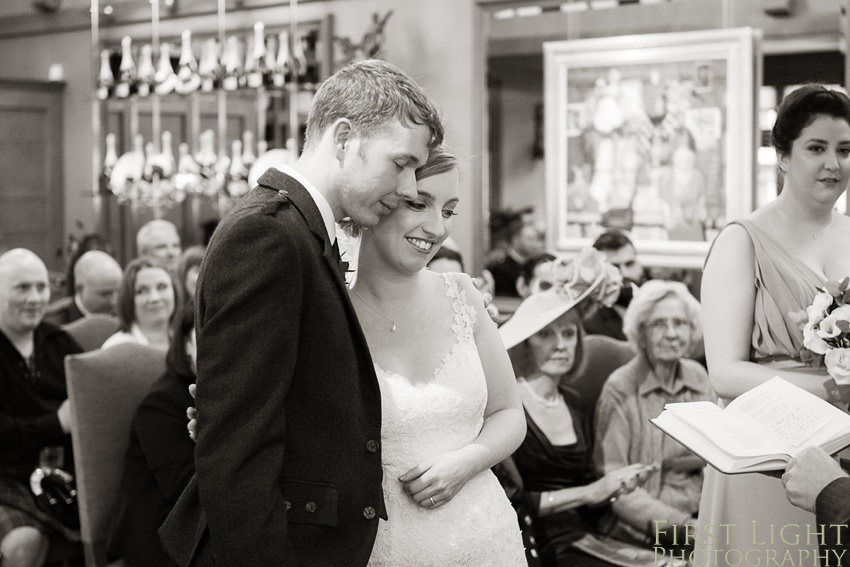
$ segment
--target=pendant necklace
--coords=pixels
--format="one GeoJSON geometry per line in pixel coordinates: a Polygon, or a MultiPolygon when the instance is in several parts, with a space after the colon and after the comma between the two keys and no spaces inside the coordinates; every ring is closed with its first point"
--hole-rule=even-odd
{"type": "MultiPolygon", "coordinates": [[[[825,227],[820,230],[816,232],[811,232],[811,236],[816,240],[820,238],[832,225],[834,221],[835,216],[835,212],[833,209],[831,212],[831,217],[829,223],[825,227]]],[[[774,202],[776,209],[779,213],[785,220],[794,224],[785,214],[782,210],[777,202],[774,202]]]]}
{"type": "Polygon", "coordinates": [[[395,319],[386,315],[363,298],[353,286],[351,289],[364,304],[383,317],[391,322],[392,324],[390,331],[394,333],[397,329],[396,321],[401,318],[416,299],[421,288],[421,280],[413,297],[395,319]]]}
{"type": "Polygon", "coordinates": [[[526,379],[521,379],[520,383],[524,385],[530,396],[536,401],[549,408],[553,408],[558,407],[561,403],[561,396],[557,395],[553,398],[544,397],[535,391],[526,379]]]}

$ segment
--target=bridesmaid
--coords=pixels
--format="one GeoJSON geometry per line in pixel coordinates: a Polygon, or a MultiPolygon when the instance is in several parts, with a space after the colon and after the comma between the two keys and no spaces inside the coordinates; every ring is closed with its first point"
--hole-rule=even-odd
{"type": "MultiPolygon", "coordinates": [[[[825,399],[838,403],[850,399],[846,391],[828,387],[835,384],[824,371],[805,366],[799,359],[804,336],[791,314],[807,308],[819,287],[829,280],[838,280],[850,274],[850,219],[834,210],[837,200],[844,194],[850,175],[850,98],[816,83],[801,87],[782,101],[772,135],[783,181],[778,199],[728,226],[717,236],[705,265],[702,288],[705,347],[710,380],[723,403],[777,375],[825,399]]],[[[709,468],[703,488],[694,559],[698,564],[722,566],[742,559],[765,564],[773,557],[782,562],[788,552],[796,563],[807,552],[809,565],[817,555],[817,538],[806,535],[815,532],[814,516],[790,505],[778,478],[755,474],[725,476],[709,468]],[[722,537],[708,537],[711,532],[722,537]]]]}

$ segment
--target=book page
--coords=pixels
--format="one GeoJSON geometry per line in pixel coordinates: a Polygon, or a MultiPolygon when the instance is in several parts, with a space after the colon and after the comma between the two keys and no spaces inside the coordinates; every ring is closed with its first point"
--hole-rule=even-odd
{"type": "Polygon", "coordinates": [[[728,405],[727,410],[739,411],[762,425],[789,444],[793,448],[799,447],[808,441],[819,431],[829,424],[832,418],[831,412],[825,411],[824,404],[831,407],[828,403],[780,378],[774,378],[742,395],[728,405]]]}
{"type": "Polygon", "coordinates": [[[766,436],[760,428],[755,428],[747,421],[722,409],[710,402],[691,402],[689,403],[672,403],[664,406],[672,413],[681,420],[688,424],[713,444],[730,455],[740,457],[767,455],[787,452],[788,448],[782,441],[766,436]]]}

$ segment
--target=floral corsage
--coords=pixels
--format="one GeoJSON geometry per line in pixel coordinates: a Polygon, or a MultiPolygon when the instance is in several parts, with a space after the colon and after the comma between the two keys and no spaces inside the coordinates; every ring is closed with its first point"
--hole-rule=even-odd
{"type": "Polygon", "coordinates": [[[609,307],[613,306],[619,295],[623,282],[622,276],[619,270],[608,261],[605,254],[593,248],[584,248],[574,256],[567,258],[559,258],[554,261],[553,270],[553,276],[559,291],[566,294],[571,298],[576,298],[584,294],[592,288],[589,296],[594,302],[609,307]]]}

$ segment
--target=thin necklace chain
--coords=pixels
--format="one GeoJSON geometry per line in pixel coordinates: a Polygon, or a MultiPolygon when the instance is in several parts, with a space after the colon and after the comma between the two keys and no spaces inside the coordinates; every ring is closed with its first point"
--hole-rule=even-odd
{"type": "MultiPolygon", "coordinates": [[[[834,221],[836,211],[832,210],[830,220],[828,224],[818,232],[811,232],[811,236],[815,239],[819,239],[832,225],[834,221]]],[[[779,206],[778,202],[774,201],[775,207],[776,209],[783,218],[791,222],[786,215],[779,206]]]]}
{"type": "Polygon", "coordinates": [[[394,333],[397,329],[396,321],[401,318],[416,299],[421,288],[421,281],[418,282],[417,290],[413,297],[395,319],[388,316],[364,299],[353,286],[351,289],[364,304],[383,317],[391,322],[392,324],[390,331],[394,333]]]}
{"type": "Polygon", "coordinates": [[[548,398],[543,396],[536,392],[526,379],[521,379],[520,383],[524,385],[531,397],[545,406],[551,408],[558,407],[561,402],[561,397],[559,394],[553,398],[548,398]]]}

